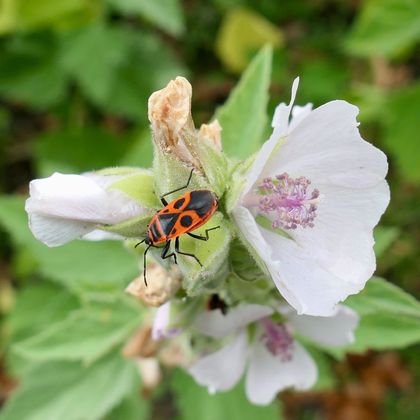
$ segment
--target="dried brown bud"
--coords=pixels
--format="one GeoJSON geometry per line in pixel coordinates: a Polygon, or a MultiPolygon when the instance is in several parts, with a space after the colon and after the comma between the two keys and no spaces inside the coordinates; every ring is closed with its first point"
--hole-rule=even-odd
{"type": "Polygon", "coordinates": [[[193,145],[196,140],[196,132],[191,113],[191,106],[192,88],[188,80],[182,77],[178,77],[174,80],[170,81],[166,87],[152,94],[149,99],[148,106],[148,115],[152,128],[154,141],[161,150],[176,155],[178,159],[187,164],[192,165],[200,169],[199,162],[193,154],[194,149],[193,145]]]}
{"type": "Polygon", "coordinates": [[[172,298],[181,285],[181,274],[179,270],[174,264],[169,271],[156,263],[147,266],[148,285],[146,286],[142,275],[138,277],[127,286],[126,291],[140,300],[149,306],[159,307],[160,306],[172,298]]]}
{"type": "Polygon", "coordinates": [[[150,357],[155,355],[157,351],[158,347],[158,343],[152,339],[150,326],[144,326],[139,329],[136,332],[127,342],[124,347],[122,351],[123,356],[127,358],[146,357],[150,357]]]}
{"type": "Polygon", "coordinates": [[[216,146],[216,148],[220,151],[222,150],[221,135],[222,128],[219,123],[217,119],[212,122],[213,123],[207,124],[202,124],[199,131],[199,135],[200,141],[207,141],[212,144],[216,146]]]}

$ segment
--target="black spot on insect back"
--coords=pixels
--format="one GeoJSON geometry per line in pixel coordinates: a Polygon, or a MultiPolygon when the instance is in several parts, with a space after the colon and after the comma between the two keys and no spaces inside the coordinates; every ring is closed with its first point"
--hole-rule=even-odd
{"type": "Polygon", "coordinates": [[[183,228],[184,227],[186,228],[190,227],[193,221],[192,217],[188,215],[186,215],[181,217],[180,222],[183,228]]]}
{"type": "Polygon", "coordinates": [[[185,201],[185,198],[181,198],[177,200],[173,205],[174,208],[177,209],[181,208],[185,201]]]}

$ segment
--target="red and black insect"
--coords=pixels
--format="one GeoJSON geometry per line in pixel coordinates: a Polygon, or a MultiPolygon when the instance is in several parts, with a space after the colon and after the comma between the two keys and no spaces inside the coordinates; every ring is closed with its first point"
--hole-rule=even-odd
{"type": "Polygon", "coordinates": [[[162,260],[172,257],[177,265],[177,253],[183,255],[189,256],[195,259],[200,266],[202,265],[198,258],[193,254],[181,251],[179,248],[179,236],[186,234],[196,239],[206,241],[209,239],[208,232],[215,229],[220,228],[220,226],[215,227],[205,230],[205,236],[192,234],[191,232],[206,223],[212,216],[218,207],[218,201],[215,193],[209,190],[195,190],[188,192],[168,203],[164,197],[189,187],[193,172],[192,169],[186,185],[166,193],[160,197],[160,199],[164,207],[153,216],[148,226],[145,238],[139,243],[136,246],[144,242],[147,246],[144,255],[144,281],[147,286],[146,273],[146,254],[151,247],[161,248],[157,245],[164,244],[161,255],[162,260]],[[169,253],[171,242],[175,238],[175,251],[169,253]]]}

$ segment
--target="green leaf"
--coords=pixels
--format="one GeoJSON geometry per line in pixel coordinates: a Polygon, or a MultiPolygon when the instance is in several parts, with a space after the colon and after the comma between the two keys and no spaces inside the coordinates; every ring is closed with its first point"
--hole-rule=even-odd
{"type": "Polygon", "coordinates": [[[216,41],[216,51],[223,64],[230,70],[234,72],[239,73],[243,71],[249,63],[252,55],[266,44],[270,44],[274,47],[280,47],[283,43],[283,36],[280,29],[262,16],[253,11],[242,8],[233,8],[226,13],[219,30],[216,41]]]}
{"type": "Polygon", "coordinates": [[[417,0],[369,0],[362,3],[362,8],[358,17],[347,39],[347,47],[353,54],[361,56],[382,55],[389,57],[394,57],[400,54],[404,49],[414,46],[416,42],[420,39],[420,2],[417,0]]]}
{"type": "Polygon", "coordinates": [[[395,315],[408,316],[420,318],[420,303],[415,298],[398,287],[387,281],[378,277],[374,277],[367,282],[363,291],[356,295],[350,296],[344,303],[353,308],[362,316],[381,312],[395,315]]]}
{"type": "Polygon", "coordinates": [[[375,242],[374,248],[375,254],[378,257],[382,256],[385,252],[392,244],[396,240],[400,234],[400,230],[395,227],[384,227],[380,226],[375,228],[374,234],[375,242]]]}
{"type": "Polygon", "coordinates": [[[77,80],[84,94],[96,105],[107,112],[117,113],[134,119],[146,121],[147,115],[147,100],[151,93],[166,84],[168,80],[180,74],[186,74],[185,70],[166,45],[153,35],[126,27],[108,24],[97,24],[74,32],[63,38],[61,65],[77,80]],[[95,51],[95,59],[91,60],[92,51],[95,51]],[[155,60],[158,55],[160,60],[155,60]]]}
{"type": "Polygon", "coordinates": [[[94,170],[116,165],[123,157],[131,145],[131,140],[124,136],[119,137],[105,130],[93,126],[80,129],[63,130],[45,133],[35,139],[35,151],[37,172],[40,177],[50,176],[52,172],[77,173],[94,170]]]}
{"type": "Polygon", "coordinates": [[[35,29],[40,27],[62,25],[65,23],[74,23],[93,18],[99,10],[100,3],[96,0],[38,0],[35,2],[24,0],[11,0],[3,2],[0,12],[0,33],[22,30],[35,29]]]}
{"type": "Polygon", "coordinates": [[[276,420],[281,419],[278,405],[275,403],[265,407],[259,407],[254,405],[247,401],[243,386],[236,386],[232,391],[220,393],[212,395],[208,393],[207,389],[196,384],[192,378],[180,370],[176,370],[172,376],[171,386],[176,396],[176,402],[180,414],[178,420],[213,420],[218,419],[241,420],[276,420]]]}
{"type": "Polygon", "coordinates": [[[318,372],[318,377],[316,383],[312,389],[315,391],[323,391],[333,389],[337,385],[337,381],[333,369],[332,364],[327,355],[323,352],[316,348],[312,345],[308,343],[304,342],[304,346],[314,360],[317,366],[318,372]]]}
{"type": "Polygon", "coordinates": [[[416,84],[391,95],[386,111],[385,118],[385,141],[387,148],[395,159],[401,174],[409,181],[420,183],[420,155],[418,152],[418,110],[420,106],[420,83],[416,84]]]}
{"type": "Polygon", "coordinates": [[[150,419],[150,405],[149,401],[141,398],[140,394],[138,389],[133,388],[132,392],[116,407],[106,416],[105,420],[145,420],[150,419]]]}
{"type": "Polygon", "coordinates": [[[138,375],[134,366],[131,362],[124,360],[117,354],[113,354],[92,365],[85,367],[78,363],[60,362],[52,362],[39,365],[27,373],[18,389],[8,401],[0,416],[0,420],[19,420],[26,419],[35,420],[58,419],[63,420],[100,419],[138,386],[138,375]]]}
{"type": "Polygon", "coordinates": [[[97,23],[69,33],[64,39],[62,43],[62,52],[61,63],[66,71],[73,76],[80,84],[85,93],[95,101],[102,101],[106,98],[109,98],[110,92],[117,76],[117,70],[122,63],[126,60],[129,54],[130,44],[125,32],[115,27],[107,26],[101,23],[97,23]],[[94,58],[91,56],[94,51],[94,58]]]}
{"type": "Polygon", "coordinates": [[[1,49],[2,58],[0,62],[0,94],[14,101],[20,101],[36,108],[43,109],[55,105],[65,98],[68,80],[68,76],[57,66],[58,52],[57,40],[53,37],[47,34],[40,34],[30,37],[16,37],[11,41],[3,45],[1,49]]]}
{"type": "Polygon", "coordinates": [[[156,0],[152,1],[146,0],[107,0],[107,2],[117,10],[127,15],[139,14],[163,30],[173,35],[181,35],[185,29],[183,13],[179,0],[156,0]]]}
{"type": "Polygon", "coordinates": [[[48,279],[60,282],[78,293],[85,293],[121,290],[130,281],[138,275],[138,267],[135,259],[123,246],[120,241],[102,241],[98,242],[82,241],[74,241],[61,247],[49,248],[34,238],[29,229],[27,221],[27,216],[24,210],[24,199],[20,197],[0,197],[0,223],[10,234],[16,245],[27,249],[31,252],[38,264],[37,270],[48,279]]]}
{"type": "Polygon", "coordinates": [[[71,295],[68,291],[53,284],[42,282],[22,288],[17,295],[17,300],[13,309],[7,320],[8,327],[11,335],[12,341],[16,342],[37,334],[49,327],[53,323],[58,323],[62,321],[73,311],[79,309],[80,305],[75,296],[71,295]]]}
{"type": "Polygon", "coordinates": [[[36,361],[67,360],[65,361],[79,360],[87,364],[91,363],[128,339],[130,334],[141,322],[140,312],[126,301],[118,299],[114,302],[109,304],[95,305],[90,305],[80,310],[71,312],[64,320],[57,322],[53,319],[43,331],[25,340],[15,343],[13,350],[23,357],[36,361]]]}
{"type": "Polygon", "coordinates": [[[150,95],[167,84],[169,80],[181,75],[186,76],[188,72],[167,46],[156,37],[140,31],[125,30],[127,39],[130,44],[129,54],[126,58],[124,64],[119,67],[115,80],[110,89],[109,96],[96,103],[105,110],[119,114],[125,115],[134,119],[146,121],[147,117],[147,102],[150,95]],[[159,60],[155,59],[159,56],[159,60]]]}
{"type": "Polygon", "coordinates": [[[267,121],[266,109],[268,101],[268,90],[270,82],[271,64],[272,51],[270,47],[266,46],[257,55],[244,73],[239,82],[230,95],[227,101],[222,107],[218,109],[215,116],[218,120],[222,128],[222,141],[223,149],[228,155],[242,159],[246,158],[256,151],[261,143],[267,121]]]}
{"type": "Polygon", "coordinates": [[[152,137],[151,133],[149,129],[142,129],[139,131],[134,132],[132,136],[132,140],[129,147],[123,157],[118,163],[123,166],[127,166],[147,168],[151,168],[153,161],[153,148],[152,137]]]}
{"type": "Polygon", "coordinates": [[[356,310],[361,316],[360,322],[355,332],[355,342],[344,349],[331,350],[331,354],[341,355],[345,352],[360,352],[370,349],[396,349],[411,345],[420,341],[420,303],[412,296],[397,287],[379,278],[372,278],[368,282],[364,290],[358,294],[350,297],[346,300],[345,304],[356,310]]]}

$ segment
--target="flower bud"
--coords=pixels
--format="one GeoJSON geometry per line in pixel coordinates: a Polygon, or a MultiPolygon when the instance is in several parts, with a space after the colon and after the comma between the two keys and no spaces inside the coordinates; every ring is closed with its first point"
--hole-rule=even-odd
{"type": "MultiPolygon", "coordinates": [[[[58,246],[75,239],[82,237],[99,229],[108,230],[115,234],[126,236],[126,232],[112,227],[128,224],[137,229],[145,230],[151,211],[149,207],[152,203],[151,200],[142,200],[129,193],[126,189],[118,187],[122,184],[137,183],[139,175],[146,180],[152,176],[145,171],[137,171],[133,169],[123,171],[115,169],[107,171],[86,173],[81,175],[54,173],[51,177],[30,181],[30,196],[26,202],[25,209],[28,213],[30,229],[36,238],[49,246],[58,246]]],[[[150,182],[150,189],[152,192],[152,182],[150,182]]],[[[135,232],[133,236],[137,236],[138,232],[135,232]]],[[[147,193],[142,193],[145,198],[147,193]]]]}
{"type": "Polygon", "coordinates": [[[156,263],[154,263],[147,266],[148,286],[145,285],[143,275],[138,277],[127,286],[126,291],[149,306],[159,307],[170,299],[178,290],[181,284],[181,275],[177,267],[174,264],[169,271],[156,263]]]}

